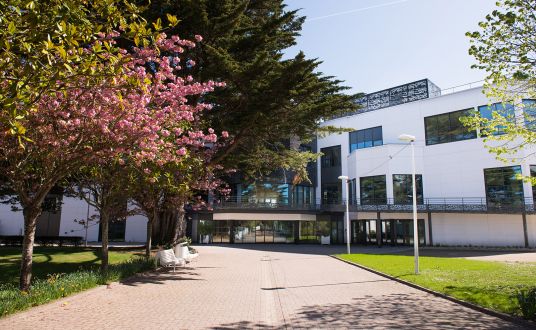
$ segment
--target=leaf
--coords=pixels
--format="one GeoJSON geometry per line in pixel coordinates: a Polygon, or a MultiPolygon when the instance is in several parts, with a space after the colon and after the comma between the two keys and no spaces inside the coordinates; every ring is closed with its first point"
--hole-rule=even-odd
{"type": "Polygon", "coordinates": [[[14,22],[10,22],[8,25],[8,31],[10,34],[14,34],[16,30],[16,26],[15,26],[14,22]]]}

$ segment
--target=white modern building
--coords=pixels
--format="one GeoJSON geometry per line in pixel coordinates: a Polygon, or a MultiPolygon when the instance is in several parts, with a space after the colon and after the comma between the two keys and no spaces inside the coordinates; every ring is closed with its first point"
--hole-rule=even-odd
{"type": "MultiPolygon", "coordinates": [[[[437,87],[428,80],[422,80],[371,94],[363,98],[363,108],[356,113],[327,121],[323,124],[353,129],[351,133],[335,134],[318,139],[318,148],[324,155],[318,165],[319,183],[316,190],[323,203],[340,202],[342,196],[349,196],[350,202],[351,236],[354,243],[392,244],[407,243],[412,239],[412,208],[411,151],[407,143],[399,140],[400,134],[410,134],[416,137],[415,146],[417,193],[420,242],[427,245],[513,246],[519,247],[536,246],[536,216],[534,212],[534,191],[531,184],[520,181],[516,174],[528,176],[535,172],[536,158],[528,148],[518,155],[522,161],[506,164],[497,160],[485,147],[480,132],[469,132],[459,121],[460,117],[469,115],[472,110],[490,118],[492,109],[504,114],[516,114],[516,118],[523,118],[522,109],[488,100],[479,87],[442,95],[437,87]],[[351,181],[341,194],[341,181],[336,178],[340,175],[348,176],[351,181]]],[[[525,100],[525,112],[533,100],[525,100]]],[[[499,127],[496,134],[501,134],[499,127]]]]}
{"type": "MultiPolygon", "coordinates": [[[[488,100],[479,87],[446,94],[427,79],[418,81],[367,95],[360,100],[362,108],[355,113],[326,121],[322,124],[346,128],[352,132],[319,137],[312,146],[301,146],[324,154],[310,169],[311,183],[293,184],[290,174],[275,170],[271,178],[253,185],[237,181],[231,182],[232,196],[215,203],[210,211],[189,213],[188,235],[195,240],[214,243],[320,243],[341,244],[346,242],[345,201],[349,199],[350,237],[353,244],[408,245],[413,243],[411,159],[411,151],[407,143],[399,140],[401,133],[416,136],[415,147],[419,234],[420,243],[424,245],[536,247],[536,213],[534,205],[535,193],[531,185],[519,179],[518,175],[536,175],[536,158],[533,150],[525,149],[517,162],[506,164],[499,161],[485,148],[481,132],[467,130],[458,119],[476,110],[488,118],[495,109],[503,114],[515,114],[517,118],[523,118],[521,111],[536,110],[533,100],[524,100],[528,105],[524,109],[488,100]],[[337,178],[342,175],[350,178],[347,187],[337,178]]],[[[78,221],[94,218],[95,211],[82,200],[64,196],[49,196],[60,206],[43,213],[38,223],[37,236],[87,236],[88,241],[99,241],[99,223],[93,220],[87,228],[78,221]]],[[[146,242],[146,218],[134,215],[124,221],[114,221],[110,227],[110,239],[125,242],[146,242]]],[[[21,235],[23,231],[22,212],[14,212],[11,205],[1,204],[0,209],[0,236],[21,235]]],[[[502,134],[499,127],[496,134],[502,134]]]]}

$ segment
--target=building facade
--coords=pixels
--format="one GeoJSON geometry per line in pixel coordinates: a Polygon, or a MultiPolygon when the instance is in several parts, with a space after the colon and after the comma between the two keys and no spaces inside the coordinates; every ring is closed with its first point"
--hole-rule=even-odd
{"type": "MultiPolygon", "coordinates": [[[[390,245],[413,245],[411,157],[411,148],[398,138],[401,134],[415,135],[416,184],[417,188],[419,239],[421,245],[536,247],[536,215],[534,204],[536,192],[530,184],[521,180],[518,175],[536,175],[536,158],[532,149],[524,149],[518,156],[522,161],[506,164],[495,159],[484,146],[482,132],[470,131],[461,124],[460,118],[477,111],[488,119],[494,111],[517,120],[523,120],[523,111],[536,111],[533,100],[524,100],[525,108],[489,101],[478,87],[443,95],[438,87],[427,79],[414,82],[367,95],[360,100],[362,108],[357,112],[328,120],[322,124],[346,128],[352,132],[319,137],[309,149],[323,153],[317,162],[310,165],[311,183],[293,184],[291,173],[279,172],[261,182],[246,184],[237,179],[231,183],[232,192],[230,197],[215,200],[210,211],[190,211],[188,217],[188,235],[202,243],[308,243],[343,244],[349,229],[351,242],[357,244],[390,245]],[[349,200],[350,229],[345,225],[345,202],[349,200]],[[349,176],[349,184],[344,184],[337,178],[342,175],[349,176]]],[[[99,241],[98,223],[92,223],[87,229],[76,220],[88,219],[95,213],[83,200],[63,196],[61,207],[44,213],[39,222],[38,234],[88,237],[88,241],[99,241]]],[[[145,242],[146,220],[141,215],[112,223],[111,235],[115,240],[129,242],[145,242]]],[[[20,235],[22,231],[22,213],[13,211],[10,205],[0,205],[0,235],[20,235]]],[[[502,133],[499,126],[495,134],[502,133]]]]}

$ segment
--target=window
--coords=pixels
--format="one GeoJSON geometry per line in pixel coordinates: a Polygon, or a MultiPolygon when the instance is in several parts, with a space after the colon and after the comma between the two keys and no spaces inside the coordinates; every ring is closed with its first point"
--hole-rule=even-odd
{"type": "MultiPolygon", "coordinates": [[[[515,120],[515,114],[513,105],[508,103],[495,103],[491,105],[487,105],[479,106],[478,109],[481,117],[489,120],[493,120],[493,115],[494,112],[510,120],[515,120]]],[[[498,125],[492,129],[494,135],[499,135],[504,134],[504,129],[505,127],[501,125],[498,125]]]]}
{"type": "MultiPolygon", "coordinates": [[[[531,177],[536,177],[536,165],[530,165],[530,173],[531,177]]],[[[536,186],[533,185],[532,187],[533,201],[536,201],[536,186]]]]}
{"type": "Polygon", "coordinates": [[[460,118],[466,116],[470,116],[473,109],[466,109],[458,111],[427,117],[425,117],[425,125],[426,145],[431,145],[459,141],[476,138],[476,131],[470,131],[461,123],[460,118]]]}
{"type": "Polygon", "coordinates": [[[350,204],[353,205],[357,204],[356,203],[356,179],[354,178],[355,179],[351,179],[348,184],[349,192],[348,190],[350,204]]]}
{"type": "Polygon", "coordinates": [[[357,149],[367,148],[377,146],[383,145],[382,130],[382,126],[377,126],[379,127],[375,127],[361,130],[357,130],[349,133],[349,140],[350,152],[357,149]]]}
{"type": "Polygon", "coordinates": [[[313,204],[314,202],[314,197],[313,199],[314,191],[314,187],[309,186],[297,185],[294,188],[294,203],[297,205],[306,205],[313,204]]]}
{"type": "Polygon", "coordinates": [[[327,183],[321,185],[322,203],[325,204],[337,204],[340,202],[341,198],[341,183],[327,183]]]}
{"type": "Polygon", "coordinates": [[[365,205],[376,204],[387,204],[386,189],[386,175],[380,175],[376,176],[362,177],[360,179],[360,194],[361,204],[365,205]]]}
{"type": "Polygon", "coordinates": [[[333,147],[321,148],[321,153],[323,154],[321,158],[321,164],[322,168],[335,167],[342,165],[340,160],[341,156],[340,146],[331,146],[333,147]]]}
{"type": "Polygon", "coordinates": [[[484,169],[485,185],[487,202],[488,206],[494,207],[509,206],[522,206],[524,201],[523,186],[522,181],[517,176],[521,174],[521,166],[510,166],[512,167],[507,167],[484,169]]]}
{"type": "MultiPolygon", "coordinates": [[[[394,204],[413,204],[412,185],[412,174],[393,174],[393,182],[394,204]]],[[[423,204],[423,194],[422,175],[416,175],[416,182],[417,204],[423,204]]]]}
{"type": "Polygon", "coordinates": [[[536,100],[532,99],[526,99],[522,101],[523,105],[524,116],[524,120],[526,128],[533,131],[536,131],[536,100]]]}

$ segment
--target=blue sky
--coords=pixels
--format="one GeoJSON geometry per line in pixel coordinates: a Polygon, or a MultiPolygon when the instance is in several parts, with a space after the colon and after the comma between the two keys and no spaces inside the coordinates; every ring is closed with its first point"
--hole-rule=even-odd
{"type": "Polygon", "coordinates": [[[478,23],[495,8],[495,0],[285,0],[289,9],[301,9],[300,14],[308,17],[297,45],[286,52],[288,56],[296,54],[299,50],[303,50],[308,58],[318,58],[324,62],[320,67],[320,71],[345,81],[346,85],[352,87],[351,92],[362,92],[369,93],[427,77],[441,88],[446,88],[484,79],[485,73],[469,68],[474,62],[473,58],[468,54],[469,42],[464,32],[478,30],[478,23]]]}

